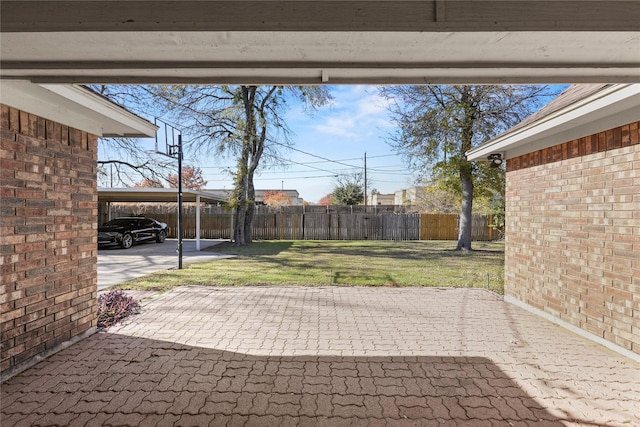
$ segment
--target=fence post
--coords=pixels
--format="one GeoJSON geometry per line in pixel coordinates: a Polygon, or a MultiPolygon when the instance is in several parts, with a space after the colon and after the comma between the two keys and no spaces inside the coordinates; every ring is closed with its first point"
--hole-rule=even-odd
{"type": "Polygon", "coordinates": [[[234,214],[235,208],[232,208],[230,211],[230,240],[233,241],[234,237],[234,214]]]}
{"type": "Polygon", "coordinates": [[[493,228],[492,223],[493,225],[493,215],[491,214],[490,213],[488,222],[489,234],[489,241],[493,241],[493,228]]]}
{"type": "Polygon", "coordinates": [[[292,214],[293,218],[293,231],[292,229],[293,235],[293,240],[296,240],[297,224],[297,214],[295,213],[292,214]]]}

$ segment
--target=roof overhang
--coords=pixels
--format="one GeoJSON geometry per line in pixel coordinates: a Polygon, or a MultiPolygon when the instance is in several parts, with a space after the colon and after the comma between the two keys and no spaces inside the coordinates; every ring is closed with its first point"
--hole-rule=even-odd
{"type": "MultiPolygon", "coordinates": [[[[178,191],[176,188],[98,188],[98,198],[99,202],[177,202],[178,191]]],[[[219,195],[197,190],[187,189],[183,189],[182,194],[182,198],[184,202],[196,202],[198,199],[203,202],[207,201],[222,202],[226,200],[219,195]]]]}
{"type": "Polygon", "coordinates": [[[0,4],[1,78],[24,78],[43,83],[192,83],[236,84],[447,83],[579,83],[594,82],[627,83],[640,81],[640,2],[633,0],[504,1],[496,0],[227,0],[130,0],[126,2],[109,0],[3,0],[0,4]]]}
{"type": "Polygon", "coordinates": [[[0,102],[4,104],[77,129],[82,130],[101,137],[153,137],[158,127],[108,100],[80,86],[48,84],[35,84],[25,80],[8,80],[0,79],[0,102]]]}
{"type": "Polygon", "coordinates": [[[618,84],[606,88],[527,125],[506,133],[466,153],[468,161],[486,161],[490,154],[501,154],[503,159],[509,159],[603,131],[631,123],[640,119],[640,84],[618,84]]]}

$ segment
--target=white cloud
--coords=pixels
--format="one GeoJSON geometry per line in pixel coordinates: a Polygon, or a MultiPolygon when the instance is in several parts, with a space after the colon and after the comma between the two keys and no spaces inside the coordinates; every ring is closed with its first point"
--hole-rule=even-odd
{"type": "Polygon", "coordinates": [[[387,103],[385,99],[378,96],[374,88],[366,86],[354,86],[345,88],[340,88],[335,94],[334,106],[317,117],[311,127],[314,131],[328,135],[339,136],[356,140],[369,139],[373,134],[378,135],[380,130],[386,130],[392,126],[387,113],[387,103]]]}

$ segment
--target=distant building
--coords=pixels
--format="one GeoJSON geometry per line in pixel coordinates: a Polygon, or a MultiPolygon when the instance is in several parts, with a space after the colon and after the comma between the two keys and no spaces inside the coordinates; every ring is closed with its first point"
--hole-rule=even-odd
{"type": "MultiPolygon", "coordinates": [[[[256,204],[263,204],[263,196],[265,192],[270,191],[281,191],[288,196],[291,201],[291,206],[301,206],[304,204],[304,200],[299,196],[299,191],[290,189],[288,190],[272,189],[255,189],[255,196],[256,204]]],[[[202,191],[204,191],[211,194],[218,195],[226,199],[231,190],[227,189],[206,189],[202,191]]]]}
{"type": "Polygon", "coordinates": [[[367,203],[369,206],[378,205],[395,205],[395,194],[387,194],[375,193],[367,196],[367,203]]]}
{"type": "Polygon", "coordinates": [[[417,204],[425,198],[426,191],[424,187],[411,187],[411,188],[400,190],[395,192],[393,204],[400,206],[409,206],[417,204]]]}

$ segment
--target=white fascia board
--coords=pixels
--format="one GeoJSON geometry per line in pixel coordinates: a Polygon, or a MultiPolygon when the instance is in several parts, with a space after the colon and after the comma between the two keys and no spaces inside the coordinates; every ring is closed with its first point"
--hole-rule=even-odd
{"type": "Polygon", "coordinates": [[[102,136],[139,136],[154,137],[158,127],[144,119],[126,110],[120,106],[110,101],[79,86],[71,85],[41,84],[42,87],[71,101],[104,117],[105,121],[117,122],[123,130],[110,131],[106,128],[102,136]]]}
{"type": "Polygon", "coordinates": [[[508,159],[556,145],[640,120],[640,84],[625,84],[612,86],[540,119],[516,131],[497,138],[466,153],[467,159],[473,161],[485,161],[491,153],[502,153],[504,158],[508,159]]]}
{"type": "Polygon", "coordinates": [[[157,127],[144,119],[81,87],[66,85],[38,85],[26,80],[12,80],[0,79],[0,102],[11,107],[99,136],[154,137],[157,127]]]}

